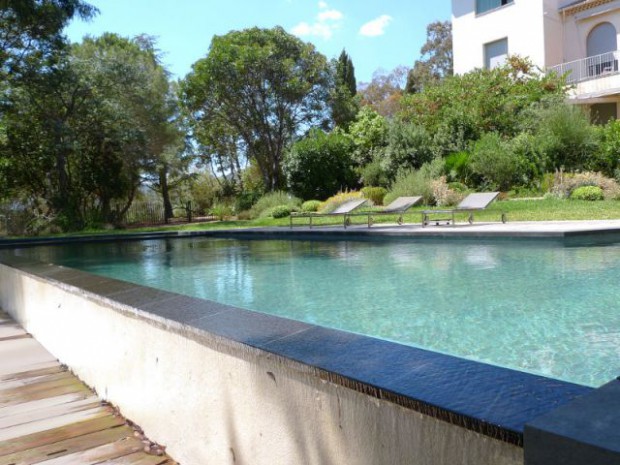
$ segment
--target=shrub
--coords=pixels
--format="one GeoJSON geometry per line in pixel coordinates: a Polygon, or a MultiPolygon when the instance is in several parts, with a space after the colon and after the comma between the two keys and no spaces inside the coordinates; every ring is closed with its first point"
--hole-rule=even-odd
{"type": "Polygon", "coordinates": [[[450,180],[463,182],[467,182],[472,175],[472,171],[470,165],[470,153],[463,151],[450,154],[450,155],[445,158],[445,173],[450,180]]]}
{"type": "Polygon", "coordinates": [[[384,198],[384,203],[388,204],[397,198],[403,196],[413,196],[418,195],[422,196],[425,204],[430,205],[434,203],[434,198],[431,186],[431,181],[439,177],[443,172],[444,165],[442,159],[436,159],[429,163],[425,163],[419,170],[409,170],[403,171],[397,176],[388,193],[384,198]]]}
{"type": "Polygon", "coordinates": [[[390,176],[387,170],[385,169],[382,154],[383,153],[377,152],[374,157],[373,161],[362,167],[359,170],[362,182],[366,186],[375,186],[388,187],[390,180],[390,176]]]}
{"type": "Polygon", "coordinates": [[[301,207],[301,211],[304,212],[317,212],[320,207],[322,203],[322,202],[318,200],[309,200],[307,201],[302,203],[301,207]]]}
{"type": "Polygon", "coordinates": [[[546,167],[546,160],[538,145],[535,137],[530,134],[525,133],[521,133],[511,140],[508,144],[508,148],[511,152],[514,158],[516,165],[516,169],[513,180],[514,184],[524,186],[534,186],[540,189],[541,179],[546,167]]]}
{"type": "Polygon", "coordinates": [[[342,192],[335,195],[329,198],[322,203],[318,211],[322,213],[328,213],[334,210],[341,205],[349,200],[358,199],[362,197],[362,193],[357,191],[352,191],[350,192],[342,192]]]}
{"type": "Polygon", "coordinates": [[[221,188],[218,183],[216,178],[208,173],[204,172],[199,174],[189,182],[189,189],[188,196],[192,203],[192,208],[199,214],[203,214],[208,212],[214,204],[218,198],[222,196],[221,188]]]}
{"type": "Polygon", "coordinates": [[[387,193],[387,189],[383,187],[364,187],[361,191],[364,197],[369,200],[375,205],[383,205],[384,198],[387,193]]]}
{"type": "Polygon", "coordinates": [[[517,161],[507,143],[503,141],[499,135],[495,133],[487,133],[479,140],[474,145],[471,160],[471,167],[472,171],[480,175],[489,186],[494,189],[509,190],[517,174],[517,161]]]}
{"type": "Polygon", "coordinates": [[[469,191],[469,188],[464,183],[458,182],[452,182],[448,183],[448,186],[451,190],[462,193],[465,193],[469,191]]]}
{"type": "Polygon", "coordinates": [[[426,162],[432,161],[433,155],[431,150],[432,140],[428,132],[421,126],[405,122],[399,118],[389,121],[389,125],[387,137],[387,147],[383,150],[384,154],[384,167],[386,167],[390,177],[393,178],[400,169],[405,169],[409,168],[418,169],[426,162]]]}
{"type": "Polygon", "coordinates": [[[233,210],[229,205],[221,204],[215,204],[211,209],[211,213],[218,218],[219,221],[223,221],[226,217],[232,216],[233,212],[233,210]]]}
{"type": "Polygon", "coordinates": [[[291,206],[291,209],[300,205],[301,203],[300,199],[296,198],[285,192],[279,191],[275,191],[264,195],[257,201],[250,211],[250,217],[254,219],[260,217],[267,217],[271,216],[271,211],[274,207],[282,205],[287,205],[291,206]]]}
{"type": "Polygon", "coordinates": [[[592,164],[598,163],[597,130],[591,125],[588,117],[583,110],[574,105],[560,104],[538,110],[538,126],[536,130],[536,144],[544,155],[552,169],[582,170],[592,169],[592,164]]]}
{"type": "Polygon", "coordinates": [[[614,119],[600,129],[600,138],[598,164],[600,165],[596,168],[602,171],[607,175],[614,175],[620,165],[620,121],[614,119]]]}
{"type": "Polygon", "coordinates": [[[551,192],[554,196],[562,198],[569,198],[575,189],[585,186],[592,186],[599,187],[602,191],[605,199],[611,200],[620,198],[620,185],[614,179],[606,177],[600,173],[593,172],[575,173],[564,173],[562,170],[555,173],[551,192]]]}
{"type": "Polygon", "coordinates": [[[463,199],[463,194],[454,190],[450,189],[445,176],[442,176],[437,179],[432,180],[430,184],[433,195],[434,201],[437,206],[450,206],[455,205],[463,199]]]}
{"type": "Polygon", "coordinates": [[[254,191],[243,191],[236,196],[235,201],[235,211],[237,212],[246,211],[250,209],[258,199],[260,196],[260,194],[254,191]]]}
{"type": "Polygon", "coordinates": [[[244,210],[246,211],[241,211],[236,214],[238,220],[248,220],[252,219],[249,210],[244,210]]]}
{"type": "Polygon", "coordinates": [[[271,210],[271,216],[276,219],[290,216],[291,212],[291,208],[290,205],[278,205],[280,206],[273,207],[271,210]]]}
{"type": "Polygon", "coordinates": [[[285,171],[289,187],[294,194],[302,198],[319,198],[323,199],[335,194],[340,190],[352,187],[357,184],[357,177],[353,168],[352,154],[354,150],[353,144],[349,138],[337,131],[327,134],[320,130],[312,130],[307,137],[295,143],[286,157],[285,164],[285,171]]]}
{"type": "Polygon", "coordinates": [[[570,199],[575,200],[597,201],[604,199],[603,191],[600,187],[596,186],[582,186],[575,189],[570,195],[570,199]]]}
{"type": "Polygon", "coordinates": [[[385,147],[388,131],[388,124],[386,118],[380,115],[369,106],[363,106],[356,117],[356,121],[351,124],[349,128],[349,139],[353,142],[355,149],[353,157],[355,161],[360,165],[364,165],[368,163],[372,160],[375,148],[385,147]]]}

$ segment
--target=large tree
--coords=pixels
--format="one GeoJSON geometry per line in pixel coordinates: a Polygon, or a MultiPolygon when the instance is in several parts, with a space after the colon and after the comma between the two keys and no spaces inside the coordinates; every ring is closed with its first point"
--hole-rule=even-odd
{"type": "Polygon", "coordinates": [[[421,58],[415,61],[414,66],[408,74],[406,89],[407,93],[413,93],[421,91],[427,85],[438,81],[453,74],[452,26],[450,21],[436,21],[427,25],[427,39],[420,51],[421,58]]]}
{"type": "Polygon", "coordinates": [[[267,189],[274,190],[282,186],[282,161],[285,150],[297,134],[323,122],[326,118],[326,105],[329,88],[329,70],[326,58],[316,51],[313,45],[303,42],[278,27],[271,29],[252,28],[214,37],[207,56],[194,64],[191,72],[182,84],[182,100],[188,113],[194,121],[194,126],[204,127],[195,135],[206,134],[213,136],[212,128],[222,127],[239,138],[232,146],[244,151],[245,157],[255,161],[261,172],[267,189]]]}
{"type": "Polygon", "coordinates": [[[97,11],[94,7],[80,0],[0,0],[0,71],[3,77],[18,75],[24,67],[33,54],[44,55],[56,50],[66,43],[61,31],[75,15],[85,19],[92,17],[97,11]]]}
{"type": "Polygon", "coordinates": [[[89,38],[62,54],[23,83],[13,88],[6,102],[7,141],[5,148],[7,163],[4,169],[12,194],[21,193],[31,200],[41,200],[63,228],[81,228],[88,220],[114,222],[128,208],[145,173],[156,171],[161,155],[176,135],[169,125],[171,110],[168,101],[168,80],[165,72],[155,57],[151,42],[142,38],[129,40],[110,33],[96,39],[89,38]]]}
{"type": "Polygon", "coordinates": [[[403,95],[409,68],[402,66],[398,66],[389,73],[382,70],[376,70],[370,83],[361,83],[358,89],[358,95],[362,106],[369,106],[375,111],[383,116],[392,116],[398,111],[400,100],[403,95]]]}

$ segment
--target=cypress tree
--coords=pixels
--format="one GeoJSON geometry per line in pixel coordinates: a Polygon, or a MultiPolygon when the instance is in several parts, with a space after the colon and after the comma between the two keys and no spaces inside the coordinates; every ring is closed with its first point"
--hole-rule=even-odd
{"type": "Polygon", "coordinates": [[[352,96],[355,96],[357,92],[356,85],[355,71],[353,63],[350,57],[343,48],[338,60],[337,71],[338,84],[346,86],[352,96]]]}

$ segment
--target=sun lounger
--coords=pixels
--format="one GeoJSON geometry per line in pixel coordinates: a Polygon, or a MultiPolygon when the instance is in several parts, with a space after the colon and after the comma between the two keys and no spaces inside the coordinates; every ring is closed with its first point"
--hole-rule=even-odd
{"type": "Polygon", "coordinates": [[[290,227],[293,228],[293,218],[309,218],[309,227],[312,228],[312,218],[329,217],[336,217],[342,215],[343,217],[343,225],[345,229],[351,221],[347,215],[368,201],[365,199],[354,199],[343,203],[330,213],[294,213],[290,215],[290,227]]]}
{"type": "MultiPolygon", "coordinates": [[[[490,192],[488,193],[476,193],[470,194],[453,209],[433,210],[426,210],[422,212],[422,225],[426,226],[431,223],[438,225],[444,222],[455,225],[455,213],[469,212],[468,221],[471,225],[474,221],[474,212],[486,209],[488,205],[498,197],[499,192],[490,192]],[[440,218],[430,218],[439,214],[440,218]]],[[[502,211],[501,220],[504,224],[506,221],[506,215],[502,211]]]]}
{"type": "Polygon", "coordinates": [[[400,197],[396,199],[388,205],[379,210],[373,211],[355,212],[347,214],[349,218],[353,216],[367,216],[368,220],[368,227],[370,228],[374,222],[374,216],[383,215],[398,215],[397,223],[402,226],[404,213],[412,207],[421,202],[422,198],[421,196],[415,196],[413,197],[400,197]]]}

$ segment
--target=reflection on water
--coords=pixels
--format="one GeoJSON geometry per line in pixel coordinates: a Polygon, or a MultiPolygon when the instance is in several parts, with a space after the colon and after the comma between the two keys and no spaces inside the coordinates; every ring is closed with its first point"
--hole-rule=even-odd
{"type": "Polygon", "coordinates": [[[194,238],[188,239],[65,246],[22,250],[21,254],[34,254],[44,260],[112,277],[326,326],[360,333],[482,361],[591,385],[600,385],[620,374],[620,245],[568,247],[541,242],[393,241],[388,242],[239,240],[194,238]]]}

